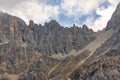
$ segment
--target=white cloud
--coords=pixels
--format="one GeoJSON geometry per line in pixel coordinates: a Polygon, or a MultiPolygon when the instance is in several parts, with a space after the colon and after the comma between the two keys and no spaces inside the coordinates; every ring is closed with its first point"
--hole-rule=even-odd
{"type": "Polygon", "coordinates": [[[91,27],[90,27],[94,22],[94,16],[92,15],[93,16],[88,16],[86,20],[85,19],[84,24],[88,25],[88,27],[93,28],[91,27]]]}
{"type": "MultiPolygon", "coordinates": [[[[45,22],[50,20],[51,19],[58,19],[59,15],[60,14],[64,14],[64,15],[69,17],[73,17],[74,21],[74,23],[67,24],[65,25],[70,25],[76,23],[74,24],[81,25],[79,22],[79,18],[83,15],[89,15],[83,24],[85,23],[86,24],[95,31],[103,29],[106,25],[112,14],[116,8],[117,5],[120,1],[118,0],[61,0],[61,1],[60,5],[52,5],[48,4],[43,0],[0,0],[0,10],[1,10],[8,13],[15,15],[21,18],[26,21],[27,24],[31,18],[34,22],[43,24],[45,22]],[[106,1],[107,1],[111,4],[108,8],[100,7],[98,6],[106,1]],[[96,11],[97,15],[100,15],[100,17],[95,20],[95,16],[91,14],[93,10],[96,11]]],[[[63,23],[67,22],[68,21],[64,21],[63,23]]]]}
{"type": "Polygon", "coordinates": [[[118,0],[114,1],[112,0],[108,0],[108,1],[111,5],[107,8],[102,7],[98,7],[96,10],[97,15],[100,15],[100,17],[93,22],[92,19],[90,23],[90,20],[92,18],[94,18],[94,16],[93,16],[90,18],[89,17],[87,18],[89,21],[90,25],[88,24],[90,28],[91,28],[95,31],[101,30],[106,27],[107,23],[110,19],[112,15],[115,10],[117,5],[119,2],[118,0]]]}
{"type": "Polygon", "coordinates": [[[0,6],[0,7],[3,11],[17,16],[20,17],[26,21],[26,23],[28,23],[30,19],[34,20],[34,22],[38,23],[42,23],[42,24],[46,21],[47,21],[51,18],[56,18],[58,16],[59,12],[58,13],[59,9],[59,6],[54,6],[46,4],[42,2],[40,2],[37,0],[31,0],[27,1],[28,0],[21,2],[23,3],[18,4],[15,6],[13,7],[15,8],[11,8],[5,9],[5,7],[4,6],[0,6]]]}
{"type": "Polygon", "coordinates": [[[15,7],[15,5],[17,5],[24,1],[27,1],[25,0],[0,0],[0,6],[4,6],[2,7],[7,8],[15,7]]]}
{"type": "Polygon", "coordinates": [[[108,3],[109,1],[112,7],[116,7],[117,5],[120,1],[120,0],[108,0],[108,3]]]}
{"type": "Polygon", "coordinates": [[[76,17],[83,15],[89,14],[92,10],[96,9],[99,5],[100,4],[106,1],[107,0],[68,0],[70,1],[66,0],[63,0],[61,6],[63,10],[64,10],[66,15],[73,16],[78,16],[76,17]]]}
{"type": "Polygon", "coordinates": [[[63,2],[61,6],[62,6],[62,8],[65,12],[64,14],[68,16],[72,16],[77,17],[76,19],[82,16],[83,15],[89,15],[83,24],[87,24],[89,28],[91,28],[95,31],[101,30],[106,27],[106,25],[109,19],[111,18],[112,14],[116,8],[117,5],[120,1],[118,0],[69,0],[69,3],[68,0],[63,0],[63,2]],[[101,4],[107,1],[111,4],[110,5],[108,8],[100,7],[98,6],[101,4]],[[99,15],[101,16],[94,21],[95,17],[94,15],[90,15],[93,10],[95,10],[98,16],[99,15]]]}
{"type": "Polygon", "coordinates": [[[113,12],[114,12],[115,9],[112,7],[108,7],[107,9],[103,8],[98,8],[97,10],[97,14],[101,16],[102,17],[100,17],[97,19],[95,21],[90,27],[95,31],[101,30],[106,27],[108,21],[111,17],[113,12]]]}

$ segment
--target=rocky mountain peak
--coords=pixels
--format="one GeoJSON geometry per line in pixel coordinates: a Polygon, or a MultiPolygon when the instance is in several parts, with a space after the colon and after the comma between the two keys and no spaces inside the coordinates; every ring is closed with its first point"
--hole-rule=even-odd
{"type": "Polygon", "coordinates": [[[32,30],[34,28],[35,24],[33,20],[30,20],[29,22],[29,26],[32,30]]]}
{"type": "Polygon", "coordinates": [[[34,23],[33,19],[32,21],[31,19],[29,22],[29,25],[33,25],[34,23]]]}
{"type": "Polygon", "coordinates": [[[90,29],[86,26],[88,25],[84,25],[83,24],[82,29],[86,30],[90,29]]]}
{"type": "Polygon", "coordinates": [[[51,20],[48,24],[47,26],[52,28],[55,27],[61,27],[57,21],[55,20],[51,20]]]}
{"type": "Polygon", "coordinates": [[[106,29],[107,30],[111,28],[113,28],[117,30],[119,27],[120,29],[120,24],[119,26],[120,22],[120,3],[119,3],[116,9],[111,18],[108,22],[106,29]]]}
{"type": "Polygon", "coordinates": [[[59,23],[55,20],[51,20],[50,23],[53,24],[57,24],[59,23]]]}

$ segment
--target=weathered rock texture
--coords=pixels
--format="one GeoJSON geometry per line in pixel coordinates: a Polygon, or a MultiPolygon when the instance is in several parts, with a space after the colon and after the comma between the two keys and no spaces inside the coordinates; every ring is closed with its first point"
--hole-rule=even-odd
{"type": "Polygon", "coordinates": [[[48,23],[44,23],[46,24],[44,26],[36,24],[31,20],[30,19],[29,25],[25,25],[27,24],[21,19],[17,17],[9,15],[10,14],[0,12],[0,80],[120,80],[120,4],[119,4],[116,10],[113,14],[113,15],[109,21],[105,30],[104,30],[100,33],[99,34],[94,32],[85,25],[82,26],[82,28],[74,25],[70,28],[65,28],[61,26],[60,25],[57,21],[53,20],[48,23]]]}

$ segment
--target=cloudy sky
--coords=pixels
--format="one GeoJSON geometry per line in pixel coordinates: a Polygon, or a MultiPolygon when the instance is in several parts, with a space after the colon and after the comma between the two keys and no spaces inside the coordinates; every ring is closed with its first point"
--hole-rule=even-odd
{"type": "Polygon", "coordinates": [[[6,12],[19,17],[23,19],[28,24],[30,19],[34,20],[34,22],[40,24],[45,24],[43,23],[48,22],[52,19],[56,20],[63,26],[69,27],[75,24],[79,26],[85,24],[90,28],[91,28],[95,31],[103,29],[106,25],[107,21],[109,20],[117,5],[120,1],[120,0],[0,0],[0,11],[6,12]]]}

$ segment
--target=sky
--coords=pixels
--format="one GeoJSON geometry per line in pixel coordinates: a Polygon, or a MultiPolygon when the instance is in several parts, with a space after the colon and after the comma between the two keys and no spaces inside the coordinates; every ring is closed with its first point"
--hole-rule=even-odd
{"type": "Polygon", "coordinates": [[[117,5],[120,1],[120,0],[0,0],[0,11],[9,13],[10,14],[17,16],[21,18],[28,24],[29,24],[29,20],[33,20],[34,22],[38,24],[42,24],[42,25],[46,22],[48,22],[52,20],[56,20],[58,21],[60,25],[67,27],[72,27],[74,23],[75,24],[80,27],[85,24],[90,28],[94,30],[95,31],[101,30],[106,27],[106,25],[108,21],[111,17],[116,8],[117,5]]]}

